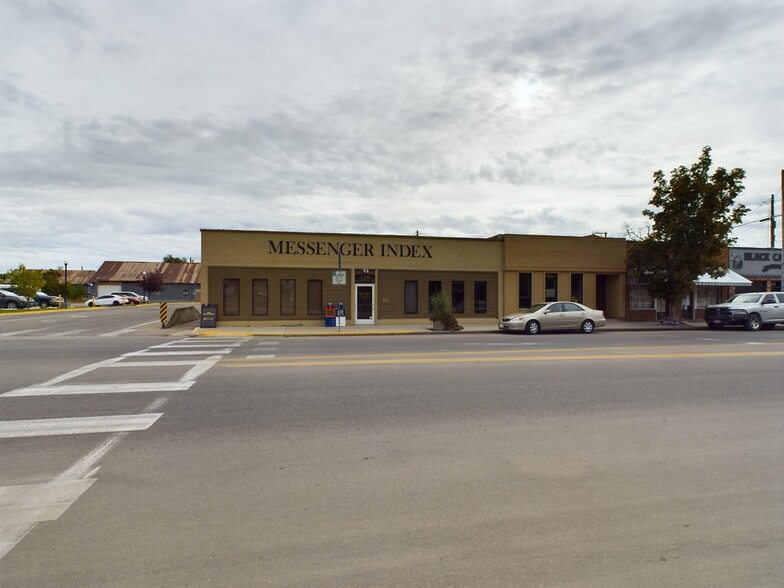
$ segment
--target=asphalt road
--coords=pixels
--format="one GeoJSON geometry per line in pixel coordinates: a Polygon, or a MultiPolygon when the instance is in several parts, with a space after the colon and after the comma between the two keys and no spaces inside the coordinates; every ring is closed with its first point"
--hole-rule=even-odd
{"type": "Polygon", "coordinates": [[[188,337],[189,328],[161,331],[155,306],[0,318],[0,586],[779,586],[784,575],[784,330],[764,332],[688,330],[523,336],[487,334],[443,336],[237,339],[188,337]]]}

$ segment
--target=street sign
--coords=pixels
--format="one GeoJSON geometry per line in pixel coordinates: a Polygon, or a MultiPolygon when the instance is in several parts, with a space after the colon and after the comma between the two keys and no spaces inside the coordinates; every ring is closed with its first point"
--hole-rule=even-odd
{"type": "Polygon", "coordinates": [[[347,272],[344,270],[332,270],[332,285],[346,285],[347,281],[347,272]]]}

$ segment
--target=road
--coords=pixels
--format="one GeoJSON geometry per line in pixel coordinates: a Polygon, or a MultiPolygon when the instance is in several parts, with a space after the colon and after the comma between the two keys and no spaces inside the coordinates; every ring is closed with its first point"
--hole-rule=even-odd
{"type": "Polygon", "coordinates": [[[784,570],[784,330],[764,332],[688,330],[520,336],[494,334],[391,337],[305,338],[193,338],[187,327],[173,333],[159,329],[155,306],[0,318],[0,586],[22,586],[779,586],[784,570]]]}

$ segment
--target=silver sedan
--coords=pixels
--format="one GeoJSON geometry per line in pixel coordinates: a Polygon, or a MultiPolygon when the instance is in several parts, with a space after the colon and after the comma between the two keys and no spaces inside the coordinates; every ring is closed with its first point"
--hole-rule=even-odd
{"type": "Polygon", "coordinates": [[[535,305],[516,314],[504,316],[499,324],[499,329],[504,332],[523,332],[534,335],[544,330],[578,330],[584,333],[591,333],[596,327],[602,327],[606,325],[606,319],[603,311],[593,309],[578,303],[567,301],[560,301],[535,305]]]}

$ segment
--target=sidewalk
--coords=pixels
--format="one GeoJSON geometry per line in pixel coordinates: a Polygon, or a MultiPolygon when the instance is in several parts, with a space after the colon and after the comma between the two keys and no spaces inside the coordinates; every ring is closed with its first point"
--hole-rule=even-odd
{"type": "MultiPolygon", "coordinates": [[[[433,331],[430,323],[411,325],[352,325],[341,327],[307,326],[301,325],[279,326],[256,325],[250,326],[230,326],[211,328],[196,327],[192,332],[192,336],[241,337],[260,336],[275,337],[359,336],[422,335],[450,335],[492,333],[499,333],[496,323],[466,324],[463,330],[457,332],[433,331]]],[[[597,330],[600,331],[656,331],[708,328],[704,321],[688,321],[679,326],[668,326],[655,322],[628,322],[617,319],[608,319],[606,326],[597,330]]]]}

